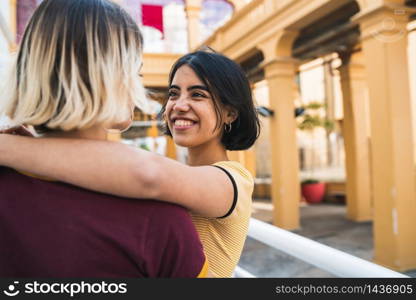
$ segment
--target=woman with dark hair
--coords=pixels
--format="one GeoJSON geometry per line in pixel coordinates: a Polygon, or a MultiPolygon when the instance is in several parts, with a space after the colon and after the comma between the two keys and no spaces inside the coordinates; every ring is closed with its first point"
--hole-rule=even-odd
{"type": "Polygon", "coordinates": [[[245,150],[253,145],[259,134],[260,127],[248,80],[239,65],[222,55],[211,51],[198,51],[181,57],[172,68],[169,79],[169,97],[161,112],[167,126],[167,133],[172,136],[176,144],[188,148],[188,165],[145,151],[114,143],[95,141],[74,141],[49,139],[45,141],[15,136],[0,136],[0,164],[39,174],[97,191],[133,198],[151,198],[179,204],[189,209],[205,250],[212,274],[218,277],[230,277],[240,257],[247,233],[251,209],[251,199],[254,183],[252,176],[239,162],[229,161],[226,150],[245,150]],[[49,158],[44,161],[45,153],[49,158]],[[30,152],[23,150],[30,148],[30,152]]]}

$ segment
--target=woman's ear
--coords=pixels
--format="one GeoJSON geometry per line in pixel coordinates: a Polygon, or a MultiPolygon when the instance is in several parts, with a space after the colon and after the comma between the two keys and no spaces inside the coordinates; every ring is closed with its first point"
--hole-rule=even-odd
{"type": "Polygon", "coordinates": [[[234,108],[230,106],[227,106],[225,109],[225,113],[224,120],[226,124],[229,124],[233,122],[237,119],[238,115],[238,111],[234,108]]]}

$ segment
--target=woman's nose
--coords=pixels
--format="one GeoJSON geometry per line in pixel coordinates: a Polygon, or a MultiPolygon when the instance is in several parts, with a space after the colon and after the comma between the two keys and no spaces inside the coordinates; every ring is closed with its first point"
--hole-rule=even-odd
{"type": "Polygon", "coordinates": [[[176,111],[188,111],[189,109],[189,105],[188,98],[185,96],[183,96],[178,99],[177,99],[173,108],[176,111]]]}

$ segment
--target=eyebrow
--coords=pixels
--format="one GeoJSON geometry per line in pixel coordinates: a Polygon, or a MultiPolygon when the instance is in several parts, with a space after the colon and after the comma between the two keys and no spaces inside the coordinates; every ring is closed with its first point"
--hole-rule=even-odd
{"type": "MultiPolygon", "coordinates": [[[[210,92],[208,88],[206,86],[202,85],[194,85],[189,87],[188,86],[187,91],[190,91],[196,89],[200,89],[205,91],[210,92]]],[[[168,88],[171,89],[176,89],[180,90],[180,87],[176,85],[172,85],[168,88]]]]}

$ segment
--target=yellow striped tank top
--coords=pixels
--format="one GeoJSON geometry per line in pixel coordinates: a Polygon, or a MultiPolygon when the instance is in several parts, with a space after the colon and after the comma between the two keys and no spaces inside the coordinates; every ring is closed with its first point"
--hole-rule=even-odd
{"type": "Polygon", "coordinates": [[[198,232],[207,257],[211,273],[217,277],[231,277],[232,274],[240,258],[241,254],[247,234],[249,221],[251,214],[252,194],[254,186],[254,181],[252,175],[240,163],[233,161],[223,161],[213,164],[226,170],[233,178],[236,184],[238,197],[234,210],[226,218],[208,218],[191,214],[192,219],[198,232]]]}

